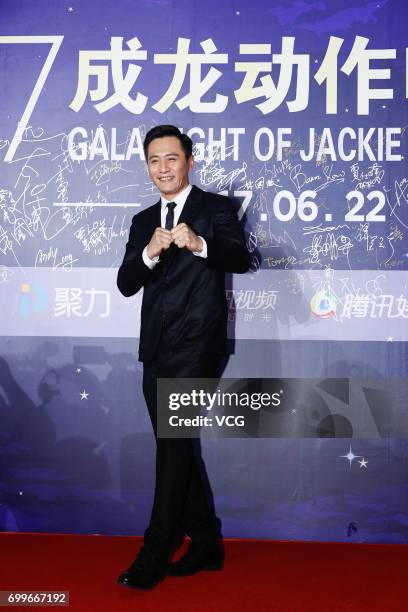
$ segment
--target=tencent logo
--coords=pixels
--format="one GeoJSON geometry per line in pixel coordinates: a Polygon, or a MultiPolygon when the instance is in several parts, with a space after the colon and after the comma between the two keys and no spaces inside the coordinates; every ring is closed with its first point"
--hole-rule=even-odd
{"type": "Polygon", "coordinates": [[[312,297],[310,304],[312,313],[316,316],[320,318],[331,318],[336,316],[339,300],[332,290],[328,287],[320,290],[312,297]]]}

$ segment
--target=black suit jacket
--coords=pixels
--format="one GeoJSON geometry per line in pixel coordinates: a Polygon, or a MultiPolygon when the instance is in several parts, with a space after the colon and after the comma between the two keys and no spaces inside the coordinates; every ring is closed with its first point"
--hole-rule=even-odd
{"type": "Polygon", "coordinates": [[[142,258],[143,250],[150,240],[155,229],[161,225],[161,201],[133,216],[124,259],[118,271],[117,286],[124,296],[133,296],[143,287],[144,291],[142,304],[139,355],[140,361],[148,362],[154,357],[160,340],[169,348],[199,352],[222,353],[226,350],[227,332],[227,306],[225,294],[225,272],[243,273],[249,269],[250,256],[245,244],[244,233],[228,197],[206,192],[193,186],[182,211],[178,223],[184,222],[207,241],[208,258],[197,257],[185,248],[181,249],[172,244],[152,271],[145,265],[142,258]]]}

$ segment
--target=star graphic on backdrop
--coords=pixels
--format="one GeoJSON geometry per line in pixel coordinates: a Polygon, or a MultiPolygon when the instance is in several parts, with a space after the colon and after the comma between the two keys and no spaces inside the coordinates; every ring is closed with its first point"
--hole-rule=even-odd
{"type": "Polygon", "coordinates": [[[84,389],[84,391],[80,393],[81,399],[81,400],[85,399],[86,400],[88,399],[89,393],[87,393],[84,389]]]}
{"type": "Polygon", "coordinates": [[[68,7],[68,12],[73,12],[74,10],[72,6],[68,7]]]}
{"type": "Polygon", "coordinates": [[[363,468],[367,468],[368,460],[365,460],[363,457],[363,459],[359,461],[360,467],[360,468],[365,467],[363,468]]]}
{"type": "Polygon", "coordinates": [[[81,372],[81,368],[79,366],[77,369],[76,367],[76,372],[79,373],[81,372]]]}
{"type": "Polygon", "coordinates": [[[393,337],[392,336],[388,336],[386,339],[387,342],[391,342],[393,341],[393,337]]]}
{"type": "Polygon", "coordinates": [[[348,459],[350,464],[350,468],[351,470],[351,465],[353,460],[356,458],[362,457],[358,455],[354,455],[350,444],[350,448],[348,454],[340,456],[348,459]]]}

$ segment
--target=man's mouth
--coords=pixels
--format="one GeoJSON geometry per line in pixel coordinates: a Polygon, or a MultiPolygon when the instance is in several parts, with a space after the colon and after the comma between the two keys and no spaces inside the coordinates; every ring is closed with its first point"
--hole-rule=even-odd
{"type": "Polygon", "coordinates": [[[173,177],[169,176],[171,177],[160,177],[159,180],[165,182],[172,180],[173,177]]]}

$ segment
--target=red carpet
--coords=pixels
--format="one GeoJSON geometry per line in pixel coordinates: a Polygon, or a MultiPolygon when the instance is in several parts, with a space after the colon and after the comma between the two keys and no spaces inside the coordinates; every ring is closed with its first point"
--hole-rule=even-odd
{"type": "Polygon", "coordinates": [[[218,572],[203,572],[191,577],[168,577],[150,592],[130,589],[116,583],[116,576],[130,564],[140,546],[141,539],[133,537],[57,535],[51,534],[0,534],[0,590],[70,590],[70,607],[62,609],[102,612],[138,611],[149,612],[237,610],[301,612],[352,611],[388,612],[408,610],[408,548],[403,545],[382,545],[226,540],[225,545],[226,559],[224,571],[218,572]]]}

